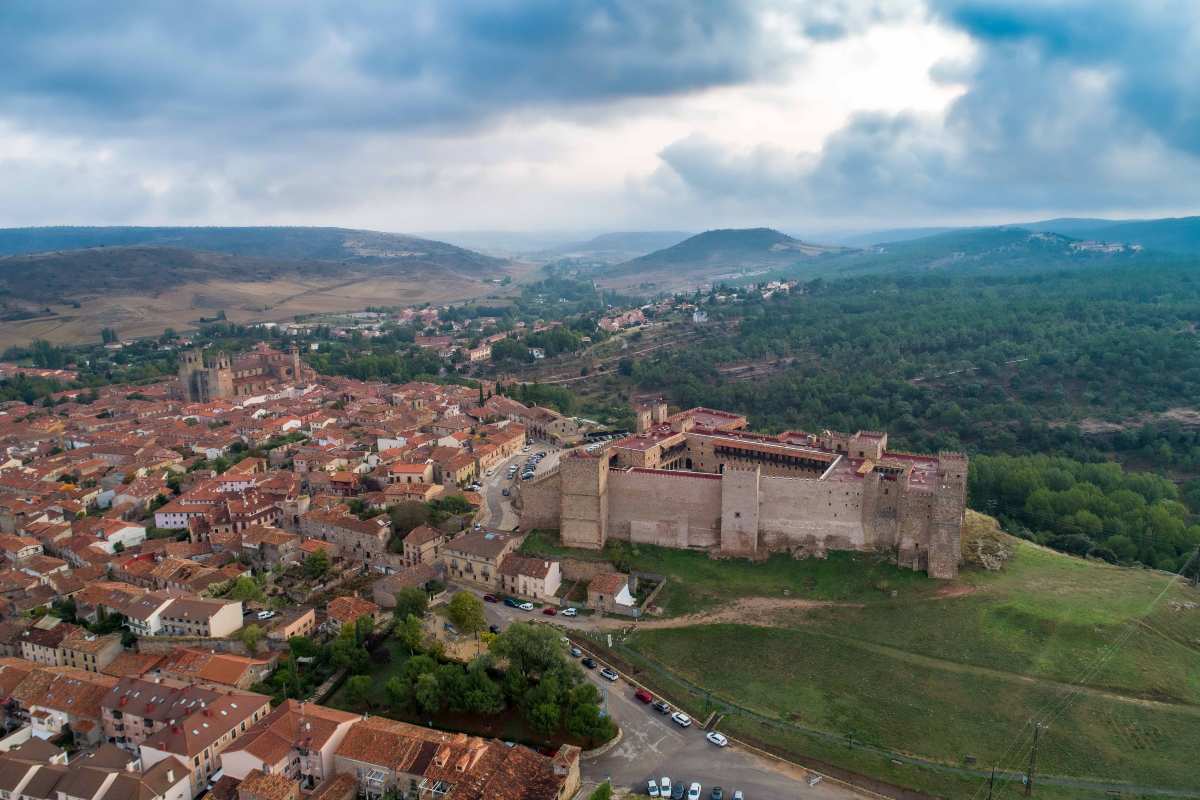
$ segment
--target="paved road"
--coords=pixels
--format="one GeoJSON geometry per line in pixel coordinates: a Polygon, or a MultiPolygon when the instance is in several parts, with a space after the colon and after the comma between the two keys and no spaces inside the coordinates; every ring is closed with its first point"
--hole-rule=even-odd
{"type": "MultiPolygon", "coordinates": [[[[849,800],[866,796],[826,780],[813,787],[808,786],[806,771],[786,767],[735,745],[719,748],[707,741],[698,721],[686,730],[634,698],[634,687],[623,678],[614,683],[600,677],[597,671],[584,671],[600,690],[607,710],[624,731],[621,742],[602,756],[584,761],[582,768],[585,788],[591,788],[609,778],[616,787],[645,793],[647,779],[668,776],[674,781],[701,782],[706,800],[712,786],[722,786],[728,799],[734,790],[743,790],[746,800],[792,800],[796,798],[819,800],[849,800]]],[[[497,603],[484,603],[487,622],[503,629],[513,621],[550,621],[537,612],[525,612],[497,603]]],[[[586,627],[587,620],[566,618],[554,617],[555,624],[570,627],[586,627]]],[[[452,586],[451,591],[469,588],[452,586]]]]}
{"type": "Polygon", "coordinates": [[[519,522],[516,511],[511,507],[511,497],[503,497],[503,490],[507,488],[513,491],[521,483],[520,470],[530,455],[537,452],[546,452],[547,456],[539,463],[535,474],[539,476],[555,468],[563,450],[549,443],[541,441],[531,441],[529,451],[516,454],[496,466],[492,476],[485,476],[482,481],[482,490],[488,514],[480,523],[499,530],[513,530],[519,522]],[[517,464],[518,472],[514,480],[510,481],[507,477],[507,471],[510,464],[517,464]]]}
{"type": "Polygon", "coordinates": [[[609,779],[616,788],[625,788],[644,794],[648,778],[669,776],[673,782],[700,782],[703,788],[702,797],[708,798],[712,786],[722,786],[728,799],[736,789],[743,791],[746,800],[792,800],[796,798],[819,800],[846,800],[865,796],[843,786],[826,781],[810,788],[805,771],[787,768],[734,745],[720,748],[707,741],[698,721],[688,728],[681,728],[665,716],[633,698],[634,688],[623,679],[612,684],[591,670],[587,676],[599,686],[606,699],[606,709],[623,729],[622,741],[611,750],[598,758],[585,760],[581,766],[585,784],[594,785],[609,779]]]}

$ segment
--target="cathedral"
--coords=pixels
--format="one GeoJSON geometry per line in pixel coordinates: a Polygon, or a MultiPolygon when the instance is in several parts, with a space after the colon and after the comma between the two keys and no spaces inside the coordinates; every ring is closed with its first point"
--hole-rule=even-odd
{"type": "Polygon", "coordinates": [[[253,350],[234,359],[224,352],[206,354],[201,348],[184,351],[180,357],[177,391],[178,398],[188,402],[205,403],[217,400],[243,398],[261,394],[280,383],[296,384],[311,378],[313,372],[301,362],[298,348],[293,346],[285,353],[261,342],[253,350]]]}

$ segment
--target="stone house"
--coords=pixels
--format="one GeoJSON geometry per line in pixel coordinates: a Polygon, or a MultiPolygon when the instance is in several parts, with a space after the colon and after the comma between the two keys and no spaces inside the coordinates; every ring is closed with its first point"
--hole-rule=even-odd
{"type": "Polygon", "coordinates": [[[58,646],[59,663],[63,666],[71,667],[91,672],[100,672],[123,652],[120,634],[96,635],[85,629],[80,628],[66,635],[58,646]]]}
{"type": "Polygon", "coordinates": [[[500,565],[504,557],[515,550],[521,539],[506,532],[486,530],[463,534],[445,543],[442,548],[442,558],[447,570],[449,580],[467,581],[495,591],[499,584],[500,565]]]}
{"type": "Polygon", "coordinates": [[[628,575],[620,573],[602,573],[593,577],[588,585],[588,606],[594,610],[606,613],[613,613],[629,616],[634,614],[636,603],[630,590],[628,575]]]}
{"type": "Polygon", "coordinates": [[[418,564],[433,564],[438,560],[441,549],[448,537],[445,533],[428,525],[420,525],[413,529],[403,540],[403,553],[404,563],[409,566],[414,566],[418,564]]]}
{"type": "Polygon", "coordinates": [[[557,602],[556,594],[561,586],[561,569],[559,561],[527,557],[511,552],[502,559],[499,571],[499,589],[506,593],[534,599],[543,602],[557,602]]]}

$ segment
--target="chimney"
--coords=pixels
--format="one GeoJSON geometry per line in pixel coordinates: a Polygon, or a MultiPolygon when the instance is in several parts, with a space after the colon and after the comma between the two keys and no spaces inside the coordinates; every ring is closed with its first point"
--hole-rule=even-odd
{"type": "Polygon", "coordinates": [[[175,781],[175,773],[173,769],[168,769],[167,773],[168,785],[174,785],[175,781]]]}

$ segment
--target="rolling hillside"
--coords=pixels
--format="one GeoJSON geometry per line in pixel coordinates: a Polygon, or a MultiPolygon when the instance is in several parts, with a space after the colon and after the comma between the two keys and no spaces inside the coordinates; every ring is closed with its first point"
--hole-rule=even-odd
{"type": "Polygon", "coordinates": [[[0,342],[7,344],[46,338],[61,343],[96,339],[102,327],[114,327],[124,335],[152,335],[168,326],[183,329],[220,313],[238,322],[286,318],[297,314],[476,297],[494,287],[489,281],[508,273],[510,262],[437,241],[395,234],[331,228],[0,228],[0,342]]]}
{"type": "Polygon", "coordinates": [[[960,274],[1009,274],[1059,268],[1069,269],[1084,268],[1100,264],[1129,263],[1152,256],[1128,245],[1103,246],[1092,240],[1084,240],[1053,233],[1006,227],[1002,228],[967,228],[920,238],[879,244],[863,250],[845,253],[819,265],[819,272],[813,264],[808,266],[805,277],[834,277],[859,274],[944,271],[960,274]]]}
{"type": "Polygon", "coordinates": [[[691,237],[674,245],[619,264],[604,273],[605,282],[657,281],[668,284],[682,280],[705,280],[722,279],[780,268],[846,251],[842,248],[807,243],[769,228],[711,230],[691,237]]]}
{"type": "Polygon", "coordinates": [[[340,228],[272,227],[48,227],[0,229],[0,256],[113,247],[146,246],[217,252],[235,256],[298,261],[342,261],[421,264],[471,272],[500,267],[504,261],[438,241],[399,234],[340,228]]]}

